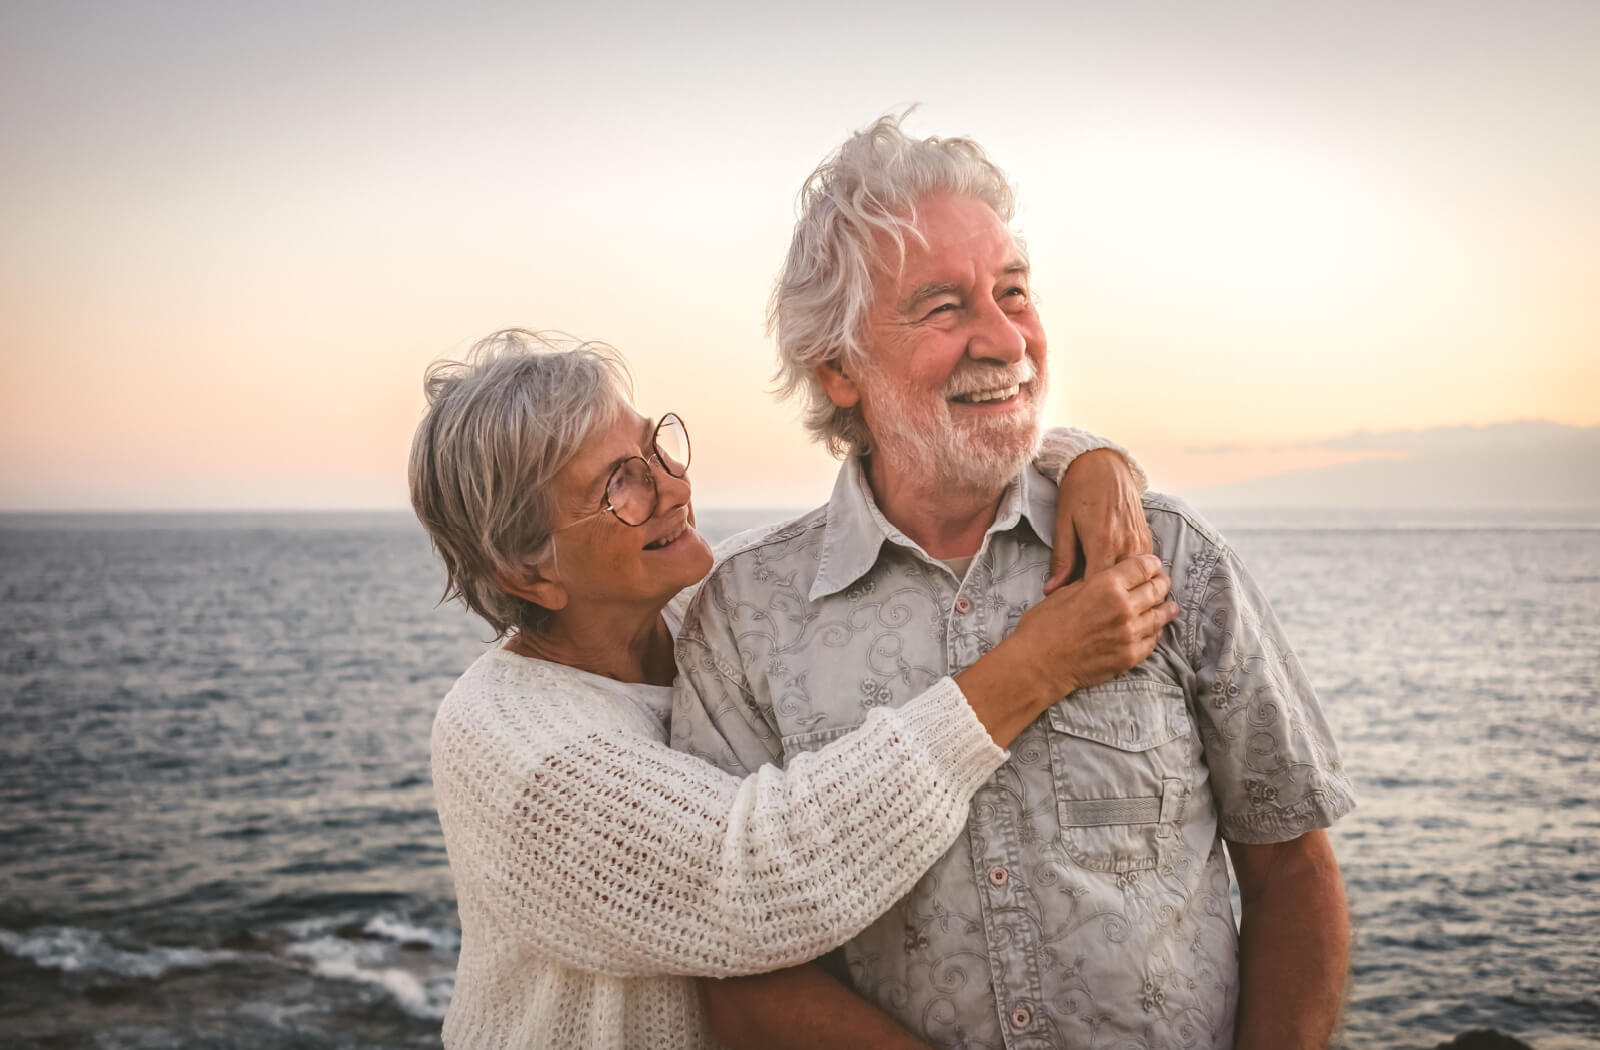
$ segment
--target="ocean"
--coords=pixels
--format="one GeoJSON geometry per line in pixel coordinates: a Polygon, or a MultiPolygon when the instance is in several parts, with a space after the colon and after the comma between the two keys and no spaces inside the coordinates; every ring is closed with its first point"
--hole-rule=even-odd
{"type": "MultiPolygon", "coordinates": [[[[427,738],[437,701],[488,640],[487,629],[454,606],[437,606],[443,576],[409,514],[0,516],[0,1046],[109,1049],[437,1047],[458,945],[453,894],[428,779],[427,738]]],[[[1543,1050],[1600,1046],[1600,700],[1600,515],[1270,514],[1240,512],[1215,516],[1264,586],[1319,689],[1362,804],[1333,830],[1358,934],[1342,1047],[1426,1050],[1468,1028],[1496,1028],[1543,1050]]],[[[704,512],[703,527],[713,539],[773,517],[769,512],[704,512]]]]}

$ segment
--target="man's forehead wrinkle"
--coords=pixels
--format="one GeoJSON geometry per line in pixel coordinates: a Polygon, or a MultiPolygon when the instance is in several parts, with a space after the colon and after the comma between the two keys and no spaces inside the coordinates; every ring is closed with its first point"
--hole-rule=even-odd
{"type": "Polygon", "coordinates": [[[918,304],[927,299],[946,294],[959,294],[963,289],[956,283],[945,281],[927,283],[917,287],[905,299],[902,304],[902,310],[909,310],[915,308],[918,304]]]}
{"type": "MultiPolygon", "coordinates": [[[[927,299],[946,294],[961,294],[965,290],[963,285],[949,281],[934,281],[917,286],[902,300],[901,309],[908,311],[927,299]]],[[[1001,272],[1004,275],[1030,275],[1031,266],[1025,257],[1019,257],[1006,265],[1001,272]]]]}

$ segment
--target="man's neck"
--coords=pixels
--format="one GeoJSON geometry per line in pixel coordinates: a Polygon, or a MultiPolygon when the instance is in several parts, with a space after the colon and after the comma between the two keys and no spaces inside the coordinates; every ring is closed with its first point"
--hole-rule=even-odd
{"type": "Polygon", "coordinates": [[[975,555],[995,520],[1008,478],[996,479],[996,485],[979,490],[955,487],[930,479],[915,479],[888,468],[881,457],[870,457],[864,462],[865,474],[878,508],[885,518],[932,557],[939,559],[961,558],[975,555]]]}

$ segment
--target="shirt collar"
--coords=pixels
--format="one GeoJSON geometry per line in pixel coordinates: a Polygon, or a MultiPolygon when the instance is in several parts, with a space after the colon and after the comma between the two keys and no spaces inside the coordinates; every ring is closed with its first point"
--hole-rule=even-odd
{"type": "MultiPolygon", "coordinates": [[[[910,549],[929,562],[934,560],[882,515],[872,494],[860,456],[851,456],[841,465],[826,510],[819,569],[807,598],[813,601],[845,589],[865,575],[876,564],[884,541],[910,549]]],[[[986,535],[1012,530],[1024,519],[1039,540],[1051,547],[1058,488],[1028,466],[1005,488],[996,518],[986,535]]]]}

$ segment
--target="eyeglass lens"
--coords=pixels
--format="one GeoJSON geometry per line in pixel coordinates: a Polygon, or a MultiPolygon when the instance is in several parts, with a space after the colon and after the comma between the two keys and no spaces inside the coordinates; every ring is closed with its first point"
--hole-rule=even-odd
{"type": "Polygon", "coordinates": [[[643,525],[653,513],[656,501],[656,492],[652,470],[641,457],[631,457],[619,465],[612,475],[606,491],[608,505],[617,518],[625,524],[631,526],[643,525]]]}
{"type": "Polygon", "coordinates": [[[673,413],[666,413],[656,428],[653,439],[654,450],[664,469],[674,477],[682,477],[687,469],[690,459],[690,446],[686,428],[681,419],[673,413]]]}
{"type": "MultiPolygon", "coordinates": [[[[627,526],[642,526],[654,513],[657,496],[654,475],[648,462],[643,457],[631,457],[619,465],[610,478],[606,491],[607,502],[615,516],[627,526]]],[[[679,417],[670,413],[662,417],[653,437],[653,453],[667,473],[675,477],[683,477],[689,464],[690,448],[686,428],[679,417]]]]}

